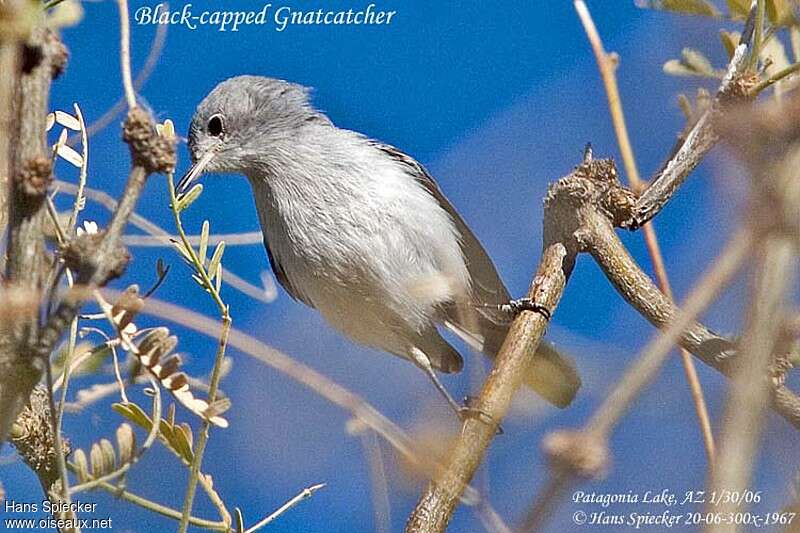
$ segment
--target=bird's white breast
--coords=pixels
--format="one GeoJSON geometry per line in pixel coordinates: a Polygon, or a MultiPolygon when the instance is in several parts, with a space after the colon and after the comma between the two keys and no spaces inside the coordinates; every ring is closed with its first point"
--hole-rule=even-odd
{"type": "Polygon", "coordinates": [[[380,338],[390,336],[395,329],[409,327],[420,330],[429,324],[436,304],[459,297],[468,291],[469,277],[459,243],[459,236],[449,215],[431,194],[407,172],[405,167],[351,132],[328,127],[330,138],[320,134],[312,145],[291,146],[291,157],[275,158],[282,163],[270,169],[270,180],[260,182],[251,178],[265,236],[273,255],[294,287],[335,326],[361,342],[389,349],[380,338]]]}

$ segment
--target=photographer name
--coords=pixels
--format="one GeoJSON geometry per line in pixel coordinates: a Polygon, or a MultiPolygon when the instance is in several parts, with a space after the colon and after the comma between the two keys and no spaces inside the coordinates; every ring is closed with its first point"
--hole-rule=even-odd
{"type": "Polygon", "coordinates": [[[321,9],[306,11],[287,6],[276,6],[271,3],[264,4],[261,9],[248,11],[209,10],[195,11],[191,3],[187,3],[180,9],[169,10],[163,2],[153,5],[139,7],[134,14],[134,20],[141,25],[152,25],[163,24],[183,26],[191,30],[206,27],[222,32],[228,31],[235,32],[247,26],[270,26],[280,33],[293,26],[389,26],[397,15],[396,11],[388,11],[379,9],[374,2],[362,9],[328,10],[321,9]]]}

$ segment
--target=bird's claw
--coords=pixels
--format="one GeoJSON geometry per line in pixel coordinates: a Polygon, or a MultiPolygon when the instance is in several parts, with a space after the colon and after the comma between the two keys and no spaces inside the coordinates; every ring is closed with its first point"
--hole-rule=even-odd
{"type": "MultiPolygon", "coordinates": [[[[474,406],[476,398],[468,395],[464,400],[464,405],[458,409],[457,413],[462,422],[466,421],[468,419],[476,419],[488,425],[494,424],[495,422],[493,417],[484,411],[474,406]]],[[[497,423],[497,435],[503,434],[504,432],[501,426],[497,423]]]]}
{"type": "Polygon", "coordinates": [[[507,303],[500,306],[503,311],[514,316],[520,315],[519,314],[524,311],[531,311],[539,314],[548,321],[551,319],[552,313],[546,306],[539,304],[530,298],[519,298],[521,299],[512,300],[507,303]]]}

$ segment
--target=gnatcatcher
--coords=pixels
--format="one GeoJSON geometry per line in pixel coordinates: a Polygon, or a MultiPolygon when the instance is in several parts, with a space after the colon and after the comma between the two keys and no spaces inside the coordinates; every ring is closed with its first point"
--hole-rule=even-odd
{"type": "MultiPolygon", "coordinates": [[[[356,342],[381,349],[410,360],[423,369],[459,415],[466,412],[446,391],[433,371],[459,372],[464,364],[461,355],[440,335],[436,325],[443,326],[489,357],[495,357],[507,333],[515,306],[485,250],[424,168],[411,157],[393,147],[337,126],[310,104],[308,88],[281,80],[252,76],[237,76],[221,83],[199,104],[191,123],[188,140],[193,164],[178,186],[182,192],[204,172],[244,174],[253,190],[270,265],[281,286],[294,298],[318,310],[332,326],[356,342]]],[[[581,383],[572,363],[545,344],[532,357],[524,382],[550,402],[563,408],[572,401],[581,383]]]]}

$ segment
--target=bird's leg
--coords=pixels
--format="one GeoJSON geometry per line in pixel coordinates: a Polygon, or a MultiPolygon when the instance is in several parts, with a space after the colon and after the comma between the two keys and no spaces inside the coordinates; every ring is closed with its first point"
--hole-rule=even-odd
{"type": "MultiPolygon", "coordinates": [[[[466,398],[465,405],[459,404],[446,389],[436,374],[427,355],[416,347],[410,350],[414,362],[421,368],[433,383],[436,388],[456,414],[462,422],[468,417],[474,417],[480,419],[484,422],[491,423],[492,419],[490,415],[472,406],[469,396],[466,398]]],[[[498,433],[502,433],[502,429],[498,426],[498,433]]]]}

